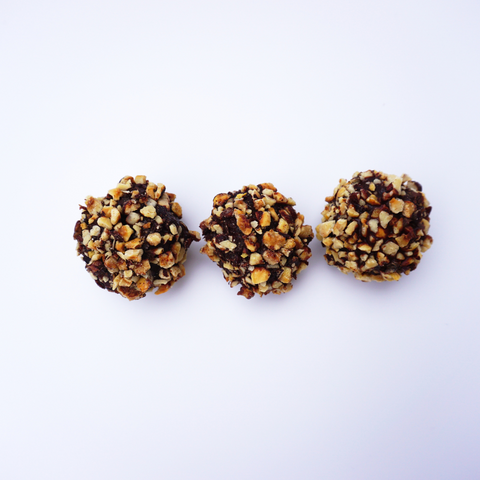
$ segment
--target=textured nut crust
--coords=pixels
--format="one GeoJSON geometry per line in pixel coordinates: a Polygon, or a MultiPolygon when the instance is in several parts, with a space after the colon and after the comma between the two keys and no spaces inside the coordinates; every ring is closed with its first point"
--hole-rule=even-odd
{"type": "Polygon", "coordinates": [[[332,196],[326,198],[327,204],[323,212],[323,221],[316,229],[318,239],[327,247],[325,257],[329,265],[335,266],[345,273],[352,272],[357,279],[364,281],[391,281],[400,279],[401,274],[407,275],[416,268],[424,252],[430,248],[433,240],[428,234],[431,209],[419,183],[413,181],[406,175],[399,177],[372,170],[360,173],[356,172],[351,181],[341,179],[332,196]]]}
{"type": "Polygon", "coordinates": [[[312,227],[303,224],[304,216],[296,212],[294,208],[295,202],[279,193],[271,183],[244,186],[241,190],[219,194],[214,197],[212,215],[200,224],[206,243],[200,250],[222,268],[225,279],[233,287],[241,283],[239,294],[249,299],[256,293],[261,296],[270,293],[279,294],[289,291],[292,287],[291,280],[296,278],[297,274],[308,265],[308,260],[311,256],[311,251],[307,244],[313,239],[312,227]]]}
{"type": "Polygon", "coordinates": [[[190,231],[181,220],[181,206],[174,202],[175,195],[166,192],[164,185],[148,182],[145,176],[130,177],[126,176],[103,198],[94,198],[89,195],[86,199],[86,207],[80,206],[82,212],[81,218],[75,225],[74,238],[77,242],[77,252],[86,263],[86,269],[100,287],[119,294],[131,301],[144,297],[147,291],[157,288],[157,294],[165,292],[180,278],[185,274],[184,263],[186,259],[186,253],[192,241],[199,241],[200,237],[198,232],[190,231]]]}

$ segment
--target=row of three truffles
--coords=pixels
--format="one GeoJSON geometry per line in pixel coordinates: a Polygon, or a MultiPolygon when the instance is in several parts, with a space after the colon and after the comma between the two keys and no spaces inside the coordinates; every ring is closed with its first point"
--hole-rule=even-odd
{"type": "MultiPolygon", "coordinates": [[[[81,206],[81,219],[76,223],[74,237],[77,242],[77,251],[97,285],[132,300],[144,297],[147,291],[157,288],[157,294],[167,291],[185,272],[186,253],[192,242],[201,240],[198,232],[190,231],[182,221],[182,211],[173,194],[166,192],[164,185],[148,182],[145,176],[126,176],[103,198],[86,197],[86,206],[81,206]]],[[[428,249],[432,241],[428,233],[430,208],[419,184],[406,176],[398,177],[373,171],[354,174],[352,181],[341,180],[323,211],[323,222],[317,228],[317,236],[327,248],[325,257],[328,263],[337,267],[344,273],[353,272],[355,277],[363,281],[399,280],[401,274],[408,274],[415,269],[424,251],[428,249]]],[[[200,224],[206,243],[200,250],[220,266],[226,280],[232,286],[241,285],[239,294],[251,299],[255,294],[284,293],[292,288],[292,281],[307,265],[312,253],[308,245],[313,238],[312,228],[304,223],[304,217],[294,209],[295,201],[282,195],[271,183],[245,186],[240,190],[215,196],[211,215],[200,224]]]]}

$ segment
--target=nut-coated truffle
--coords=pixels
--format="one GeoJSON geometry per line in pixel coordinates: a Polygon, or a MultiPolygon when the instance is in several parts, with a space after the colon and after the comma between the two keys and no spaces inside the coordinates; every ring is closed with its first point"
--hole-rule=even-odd
{"type": "Polygon", "coordinates": [[[422,253],[429,249],[432,243],[432,237],[428,235],[431,209],[419,183],[411,180],[406,174],[400,177],[373,170],[369,170],[361,173],[356,172],[350,182],[342,179],[331,196],[325,198],[327,204],[323,212],[323,222],[316,227],[317,237],[326,248],[325,258],[329,265],[335,266],[345,273],[352,272],[357,279],[364,281],[388,281],[399,280],[402,274],[407,275],[416,268],[422,257],[422,253]]]}
{"type": "Polygon", "coordinates": [[[155,184],[148,181],[144,175],[134,177],[128,176],[121,179],[116,188],[111,189],[104,198],[86,197],[86,206],[81,206],[81,218],[75,225],[74,238],[77,242],[77,253],[85,261],[86,269],[101,288],[117,293],[130,300],[135,300],[144,297],[147,291],[157,288],[156,294],[165,292],[179,279],[185,274],[184,262],[191,242],[200,240],[199,232],[190,231],[181,220],[182,210],[179,204],[175,201],[176,195],[166,192],[164,184],[155,184]]]}
{"type": "Polygon", "coordinates": [[[308,260],[311,256],[311,251],[308,245],[313,238],[312,226],[304,225],[304,216],[294,210],[295,201],[281,194],[270,182],[257,185],[247,185],[237,191],[219,194],[214,197],[211,215],[200,224],[206,244],[200,250],[222,269],[224,277],[231,287],[241,284],[238,294],[250,299],[256,293],[261,296],[270,293],[279,294],[289,291],[292,287],[292,281],[308,264],[308,260]]]}

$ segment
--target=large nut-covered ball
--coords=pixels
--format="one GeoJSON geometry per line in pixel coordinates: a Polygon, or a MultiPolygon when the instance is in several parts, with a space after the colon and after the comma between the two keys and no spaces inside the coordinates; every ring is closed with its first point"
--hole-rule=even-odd
{"type": "Polygon", "coordinates": [[[148,182],[145,176],[127,176],[103,198],[86,197],[86,207],[80,206],[82,211],[81,218],[75,225],[74,238],[77,242],[77,252],[86,264],[86,269],[100,287],[119,294],[131,301],[144,297],[147,291],[157,287],[156,295],[165,292],[180,278],[185,274],[184,263],[187,251],[192,241],[197,241],[201,238],[198,232],[190,231],[181,220],[182,210],[179,204],[175,202],[175,195],[165,192],[165,185],[148,182]]]}
{"type": "Polygon", "coordinates": [[[326,198],[327,204],[323,212],[323,222],[316,227],[317,237],[326,247],[325,257],[329,265],[335,266],[345,273],[352,272],[357,279],[364,281],[386,281],[399,280],[402,274],[408,274],[416,268],[424,252],[430,248],[433,240],[428,234],[431,208],[419,184],[406,175],[399,177],[372,170],[356,173],[350,181],[341,179],[332,196],[326,198]]]}
{"type": "Polygon", "coordinates": [[[311,253],[308,243],[313,239],[312,227],[303,224],[304,216],[294,210],[295,201],[280,194],[270,182],[257,185],[248,185],[237,191],[215,195],[211,216],[200,224],[206,243],[200,250],[221,267],[226,280],[233,287],[241,283],[239,294],[249,299],[256,293],[261,296],[270,293],[279,294],[289,291],[292,287],[291,281],[296,278],[297,274],[307,266],[311,253]]]}

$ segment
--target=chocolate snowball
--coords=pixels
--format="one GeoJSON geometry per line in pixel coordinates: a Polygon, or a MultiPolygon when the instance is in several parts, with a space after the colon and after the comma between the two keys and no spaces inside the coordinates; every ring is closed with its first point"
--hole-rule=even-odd
{"type": "Polygon", "coordinates": [[[357,279],[364,281],[388,281],[399,280],[402,274],[407,275],[416,268],[422,257],[422,253],[429,249],[432,243],[432,237],[428,235],[431,209],[419,183],[411,180],[406,174],[401,177],[371,170],[360,173],[356,172],[350,182],[342,179],[334,191],[333,195],[325,199],[327,204],[323,212],[323,221],[316,229],[318,238],[326,248],[325,258],[329,265],[336,266],[344,273],[352,272],[357,279]]]}
{"type": "Polygon", "coordinates": [[[295,202],[281,194],[270,182],[261,184],[244,186],[241,190],[216,195],[213,200],[213,207],[210,217],[200,224],[206,243],[200,251],[205,254],[221,268],[225,279],[231,286],[242,285],[237,295],[242,295],[249,299],[256,293],[261,296],[270,293],[279,294],[289,291],[292,287],[291,281],[307,266],[311,253],[308,243],[313,239],[312,227],[304,224],[304,216],[296,212],[294,208],[295,202]]]}
{"type": "Polygon", "coordinates": [[[184,261],[191,242],[200,240],[199,232],[189,231],[185,224],[181,222],[182,210],[179,204],[175,201],[176,195],[166,192],[164,184],[155,184],[148,181],[145,176],[126,176],[105,197],[97,198],[90,196],[86,197],[86,206],[81,206],[81,218],[75,225],[74,238],[77,242],[77,252],[86,264],[86,268],[99,287],[117,293],[130,300],[140,299],[150,290],[157,288],[156,295],[165,292],[179,279],[185,275],[184,261]]]}

